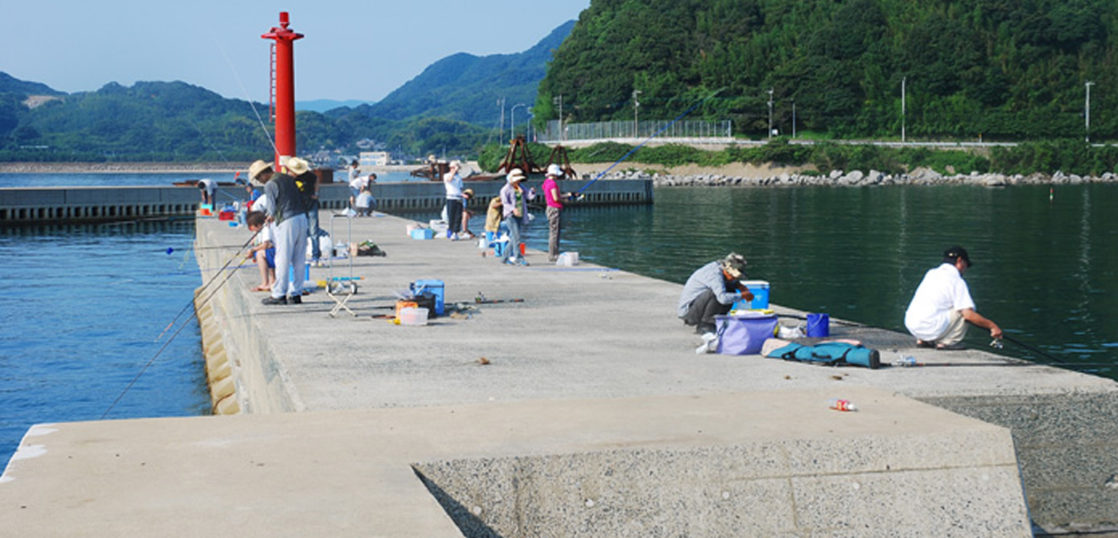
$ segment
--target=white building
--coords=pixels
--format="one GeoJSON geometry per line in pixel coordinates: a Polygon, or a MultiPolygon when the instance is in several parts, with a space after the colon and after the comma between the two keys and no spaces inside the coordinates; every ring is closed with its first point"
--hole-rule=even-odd
{"type": "Polygon", "coordinates": [[[389,162],[389,153],[384,151],[375,151],[371,152],[361,152],[359,156],[359,164],[360,168],[379,166],[387,166],[389,162]]]}

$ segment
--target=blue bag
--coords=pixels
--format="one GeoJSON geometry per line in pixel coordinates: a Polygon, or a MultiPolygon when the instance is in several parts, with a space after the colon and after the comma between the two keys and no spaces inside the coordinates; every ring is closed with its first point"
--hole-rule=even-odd
{"type": "Polygon", "coordinates": [[[875,369],[880,366],[880,355],[878,351],[864,346],[840,342],[825,342],[811,346],[793,343],[771,351],[765,356],[772,358],[805,362],[811,362],[834,366],[843,365],[856,365],[875,369]]]}

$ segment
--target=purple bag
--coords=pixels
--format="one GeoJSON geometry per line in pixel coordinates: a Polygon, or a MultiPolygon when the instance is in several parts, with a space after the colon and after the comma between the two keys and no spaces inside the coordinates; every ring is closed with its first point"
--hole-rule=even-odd
{"type": "Polygon", "coordinates": [[[730,316],[720,315],[715,318],[718,338],[719,337],[716,353],[735,355],[759,354],[766,339],[773,337],[778,323],[777,315],[762,315],[730,316]]]}

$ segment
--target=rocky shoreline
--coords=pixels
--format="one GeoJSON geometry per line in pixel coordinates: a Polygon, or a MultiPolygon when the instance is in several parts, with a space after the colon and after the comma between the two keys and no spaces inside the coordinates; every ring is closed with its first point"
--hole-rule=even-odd
{"type": "MultiPolygon", "coordinates": [[[[1018,185],[1053,184],[1118,183],[1118,175],[1108,171],[1101,176],[1087,176],[1069,175],[1059,171],[1053,174],[1008,175],[992,173],[983,174],[979,173],[944,175],[929,169],[919,169],[907,174],[888,174],[872,169],[868,173],[857,170],[846,172],[836,170],[826,174],[783,173],[759,177],[748,177],[710,173],[681,175],[658,173],[650,174],[638,171],[609,172],[602,179],[642,179],[651,177],[655,187],[788,187],[811,186],[856,187],[896,185],[972,185],[990,187],[1001,187],[1018,185]]],[[[585,180],[595,177],[584,173],[585,180]]]]}

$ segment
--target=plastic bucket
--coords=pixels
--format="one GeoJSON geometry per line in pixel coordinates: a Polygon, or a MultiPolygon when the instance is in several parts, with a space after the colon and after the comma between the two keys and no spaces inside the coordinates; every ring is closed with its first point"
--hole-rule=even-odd
{"type": "Polygon", "coordinates": [[[745,280],[740,283],[747,286],[753,295],[753,299],[750,301],[740,300],[735,302],[732,308],[735,310],[765,310],[769,308],[770,287],[768,281],[758,280],[745,280]]]}
{"type": "Polygon", "coordinates": [[[806,333],[807,337],[829,337],[829,315],[825,313],[809,313],[807,316],[806,333]]]}

